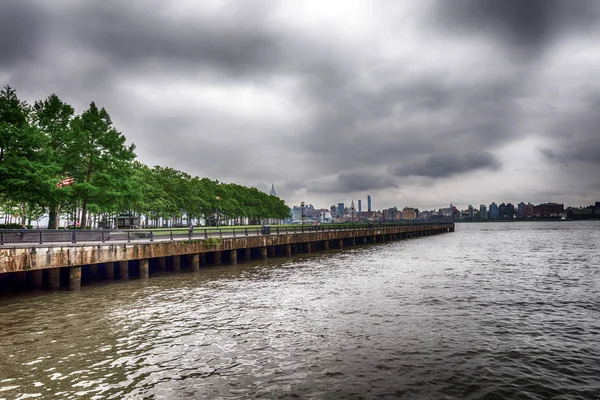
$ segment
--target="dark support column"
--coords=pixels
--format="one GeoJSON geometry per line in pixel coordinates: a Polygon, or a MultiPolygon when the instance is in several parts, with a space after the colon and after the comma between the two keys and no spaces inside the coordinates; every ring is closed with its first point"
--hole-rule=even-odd
{"type": "Polygon", "coordinates": [[[298,252],[298,245],[297,243],[293,243],[291,246],[292,250],[292,254],[297,254],[298,252]]]}
{"type": "Polygon", "coordinates": [[[287,257],[291,257],[292,255],[292,248],[291,244],[287,244],[283,247],[285,247],[285,256],[287,257]]]}
{"type": "Polygon", "coordinates": [[[361,239],[363,239],[363,244],[365,244],[366,246],[367,242],[367,237],[365,236],[361,239]]]}
{"type": "Polygon", "coordinates": [[[268,258],[267,252],[267,248],[266,247],[262,247],[258,250],[260,250],[260,255],[262,260],[267,260],[268,258]]]}
{"type": "Polygon", "coordinates": [[[330,245],[328,240],[325,240],[324,243],[324,247],[325,251],[328,251],[330,249],[330,245]]]}
{"type": "Polygon", "coordinates": [[[97,280],[98,276],[98,271],[97,264],[93,264],[88,266],[89,275],[91,279],[96,280],[97,280]]]}
{"type": "Polygon", "coordinates": [[[175,272],[179,272],[181,269],[181,256],[179,255],[174,255],[172,259],[173,261],[173,271],[175,272]]]}
{"type": "Polygon", "coordinates": [[[114,279],[115,274],[114,273],[114,262],[108,262],[106,263],[105,264],[105,270],[106,278],[109,279],[114,279]]]}
{"type": "Polygon", "coordinates": [[[74,291],[80,290],[81,286],[81,266],[71,266],[69,272],[69,290],[74,291]]]}
{"type": "Polygon", "coordinates": [[[158,271],[163,272],[166,270],[166,257],[158,257],[157,260],[158,261],[157,264],[158,264],[157,269],[158,271]]]}
{"type": "Polygon", "coordinates": [[[140,279],[148,279],[149,277],[149,260],[147,259],[140,259],[139,262],[139,271],[140,279]]]}
{"type": "Polygon", "coordinates": [[[221,265],[222,261],[222,255],[221,251],[215,251],[214,254],[214,264],[217,265],[221,265]]]}
{"type": "Polygon", "coordinates": [[[343,249],[344,245],[343,244],[343,239],[339,239],[339,249],[343,249]]]}
{"type": "Polygon", "coordinates": [[[375,243],[373,244],[377,243],[377,235],[373,235],[372,238],[372,243],[375,243]]]}
{"type": "Polygon", "coordinates": [[[352,246],[356,246],[356,240],[353,236],[353,238],[351,238],[351,242],[352,246]]]}
{"type": "Polygon", "coordinates": [[[48,270],[48,287],[52,289],[55,289],[60,287],[60,268],[52,268],[48,270]]]}
{"type": "Polygon", "coordinates": [[[206,265],[206,253],[200,253],[199,256],[199,261],[201,266],[206,265]]]}
{"type": "Polygon", "coordinates": [[[237,263],[237,250],[229,250],[229,264],[232,265],[236,265],[237,263]]]}
{"type": "Polygon", "coordinates": [[[120,278],[123,279],[129,279],[129,270],[128,261],[119,261],[119,268],[120,278]]]}
{"type": "Polygon", "coordinates": [[[23,272],[17,272],[15,273],[15,277],[20,287],[23,288],[26,286],[27,280],[27,272],[25,271],[21,271],[23,272]]]}
{"type": "Polygon", "coordinates": [[[200,255],[198,254],[193,254],[191,258],[191,271],[194,272],[198,272],[200,269],[200,255]]]}
{"type": "Polygon", "coordinates": [[[308,243],[305,243],[306,248],[306,252],[307,254],[311,254],[312,252],[312,243],[310,242],[306,242],[308,243]]]}
{"type": "Polygon", "coordinates": [[[273,246],[269,246],[267,247],[268,257],[274,257],[275,255],[275,247],[273,246]]]}
{"type": "Polygon", "coordinates": [[[43,270],[33,270],[31,271],[32,283],[35,288],[40,288],[42,287],[43,279],[43,270]]]}
{"type": "Polygon", "coordinates": [[[244,249],[244,257],[246,261],[251,261],[252,259],[252,255],[251,248],[248,247],[244,249]]]}

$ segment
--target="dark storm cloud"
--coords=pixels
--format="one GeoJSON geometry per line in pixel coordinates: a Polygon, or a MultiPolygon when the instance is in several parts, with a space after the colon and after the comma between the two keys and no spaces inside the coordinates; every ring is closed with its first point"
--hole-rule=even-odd
{"type": "Polygon", "coordinates": [[[592,0],[456,0],[437,0],[429,17],[431,22],[442,32],[447,33],[451,32],[469,35],[473,34],[486,36],[497,37],[513,51],[524,57],[537,56],[556,40],[560,40],[566,35],[579,32],[585,32],[594,26],[598,25],[600,14],[600,2],[592,0]]]}
{"type": "Polygon", "coordinates": [[[450,154],[438,154],[432,155],[425,161],[412,164],[399,166],[393,170],[393,174],[399,176],[422,176],[436,178],[448,177],[454,175],[466,173],[476,170],[484,169],[495,170],[501,168],[501,164],[497,158],[487,151],[480,153],[450,154]]]}
{"type": "Polygon", "coordinates": [[[308,190],[319,193],[344,193],[363,192],[373,190],[378,190],[390,188],[396,188],[397,184],[391,175],[382,174],[344,173],[346,174],[340,174],[332,181],[318,181],[310,182],[307,186],[308,190]]]}
{"type": "Polygon", "coordinates": [[[206,69],[234,75],[241,75],[260,71],[264,73],[280,59],[279,37],[276,32],[271,31],[265,18],[268,14],[268,9],[264,2],[247,2],[231,4],[216,11],[202,13],[194,12],[174,20],[161,9],[162,5],[156,5],[156,12],[149,12],[133,3],[113,0],[89,3],[75,8],[75,14],[79,16],[71,28],[85,46],[107,58],[114,67],[119,65],[146,68],[170,66],[175,69],[184,68],[199,70],[206,69]]]}
{"type": "Polygon", "coordinates": [[[39,9],[29,1],[23,0],[5,0],[0,5],[0,70],[4,68],[13,67],[25,60],[31,59],[40,49],[43,38],[45,22],[39,9]]]}

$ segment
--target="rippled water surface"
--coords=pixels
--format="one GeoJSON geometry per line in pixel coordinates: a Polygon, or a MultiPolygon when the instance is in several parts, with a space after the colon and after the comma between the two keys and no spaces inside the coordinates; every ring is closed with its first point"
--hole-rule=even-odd
{"type": "Polygon", "coordinates": [[[471,399],[515,398],[532,399],[600,399],[600,224],[595,222],[558,222],[554,223],[458,224],[455,233],[284,259],[203,269],[200,274],[184,273],[156,276],[147,281],[131,281],[85,286],[80,293],[52,292],[0,299],[0,399],[33,398],[95,399],[258,398],[373,398],[377,397],[471,399]]]}

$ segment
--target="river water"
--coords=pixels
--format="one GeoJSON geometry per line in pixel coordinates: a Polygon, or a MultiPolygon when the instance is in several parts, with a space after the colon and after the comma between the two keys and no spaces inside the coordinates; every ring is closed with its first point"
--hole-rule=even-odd
{"type": "Polygon", "coordinates": [[[300,398],[547,399],[600,399],[600,222],[542,222],[530,223],[457,224],[455,233],[294,257],[203,269],[200,274],[182,273],[151,277],[150,281],[127,281],[86,286],[80,293],[50,292],[0,299],[0,399],[93,399],[300,398]]]}

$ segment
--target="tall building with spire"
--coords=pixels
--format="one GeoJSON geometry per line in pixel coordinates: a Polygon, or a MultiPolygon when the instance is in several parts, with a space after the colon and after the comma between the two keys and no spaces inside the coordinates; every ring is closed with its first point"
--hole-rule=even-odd
{"type": "Polygon", "coordinates": [[[271,196],[277,196],[276,191],[274,187],[274,183],[272,183],[272,187],[270,193],[271,196]]]}

